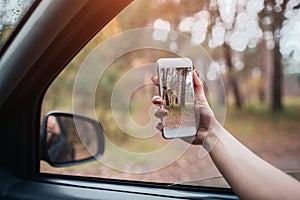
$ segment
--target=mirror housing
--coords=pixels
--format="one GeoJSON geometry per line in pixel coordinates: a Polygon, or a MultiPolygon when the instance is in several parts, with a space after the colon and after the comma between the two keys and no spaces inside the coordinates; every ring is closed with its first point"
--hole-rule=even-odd
{"type": "Polygon", "coordinates": [[[41,128],[40,142],[41,156],[41,160],[48,162],[51,166],[58,167],[68,166],[83,163],[94,160],[102,156],[105,148],[104,133],[103,129],[100,123],[90,118],[81,115],[64,112],[54,111],[49,113],[44,117],[41,128]]]}

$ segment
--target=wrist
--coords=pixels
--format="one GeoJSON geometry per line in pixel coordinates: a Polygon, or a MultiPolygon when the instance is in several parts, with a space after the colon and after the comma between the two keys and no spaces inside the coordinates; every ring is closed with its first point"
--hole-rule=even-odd
{"type": "Polygon", "coordinates": [[[222,132],[223,132],[224,129],[221,124],[217,123],[216,125],[212,127],[212,128],[208,133],[204,139],[202,146],[208,153],[212,150],[219,140],[222,132]]]}
{"type": "Polygon", "coordinates": [[[198,139],[201,141],[202,148],[203,148],[208,152],[210,152],[217,143],[223,130],[224,129],[222,125],[215,120],[208,130],[207,131],[203,131],[199,130],[197,134],[198,139]]]}

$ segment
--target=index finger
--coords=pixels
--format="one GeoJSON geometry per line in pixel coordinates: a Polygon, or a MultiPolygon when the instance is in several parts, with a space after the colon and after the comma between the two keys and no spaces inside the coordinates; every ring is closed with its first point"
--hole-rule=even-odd
{"type": "Polygon", "coordinates": [[[151,77],[151,79],[154,84],[154,85],[159,86],[159,83],[158,76],[155,76],[151,77]]]}

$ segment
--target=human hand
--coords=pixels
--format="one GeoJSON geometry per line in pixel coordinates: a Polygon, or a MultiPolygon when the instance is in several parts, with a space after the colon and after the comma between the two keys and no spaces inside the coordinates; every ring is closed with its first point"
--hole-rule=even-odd
{"type": "MultiPolygon", "coordinates": [[[[193,72],[193,80],[195,96],[195,105],[196,123],[198,124],[197,131],[193,137],[189,137],[181,138],[185,141],[189,143],[203,145],[205,139],[212,129],[216,127],[219,128],[220,126],[215,117],[207,101],[204,91],[203,84],[199,77],[199,75],[195,69],[193,72]]],[[[163,99],[159,96],[154,96],[152,99],[152,103],[160,107],[154,114],[157,118],[161,119],[165,117],[168,113],[167,110],[160,108],[163,103],[163,99]]],[[[157,124],[156,128],[161,131],[165,125],[163,124],[162,120],[157,124]]],[[[158,82],[158,78],[159,77],[156,76],[152,77],[152,81],[155,85],[159,86],[158,82]]]]}
{"type": "Polygon", "coordinates": [[[59,125],[55,116],[49,116],[47,120],[46,129],[47,132],[51,132],[54,135],[59,135],[61,131],[59,125]]]}

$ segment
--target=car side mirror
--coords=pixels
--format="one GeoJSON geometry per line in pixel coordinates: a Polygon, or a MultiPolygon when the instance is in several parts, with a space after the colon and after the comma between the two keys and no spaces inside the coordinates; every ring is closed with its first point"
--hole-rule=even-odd
{"type": "Polygon", "coordinates": [[[94,160],[104,154],[105,143],[104,140],[104,132],[102,127],[100,123],[90,118],[83,116],[75,114],[55,111],[47,114],[44,118],[42,123],[41,134],[40,141],[41,139],[41,159],[47,162],[51,165],[57,167],[67,166],[86,162],[94,160]]]}

